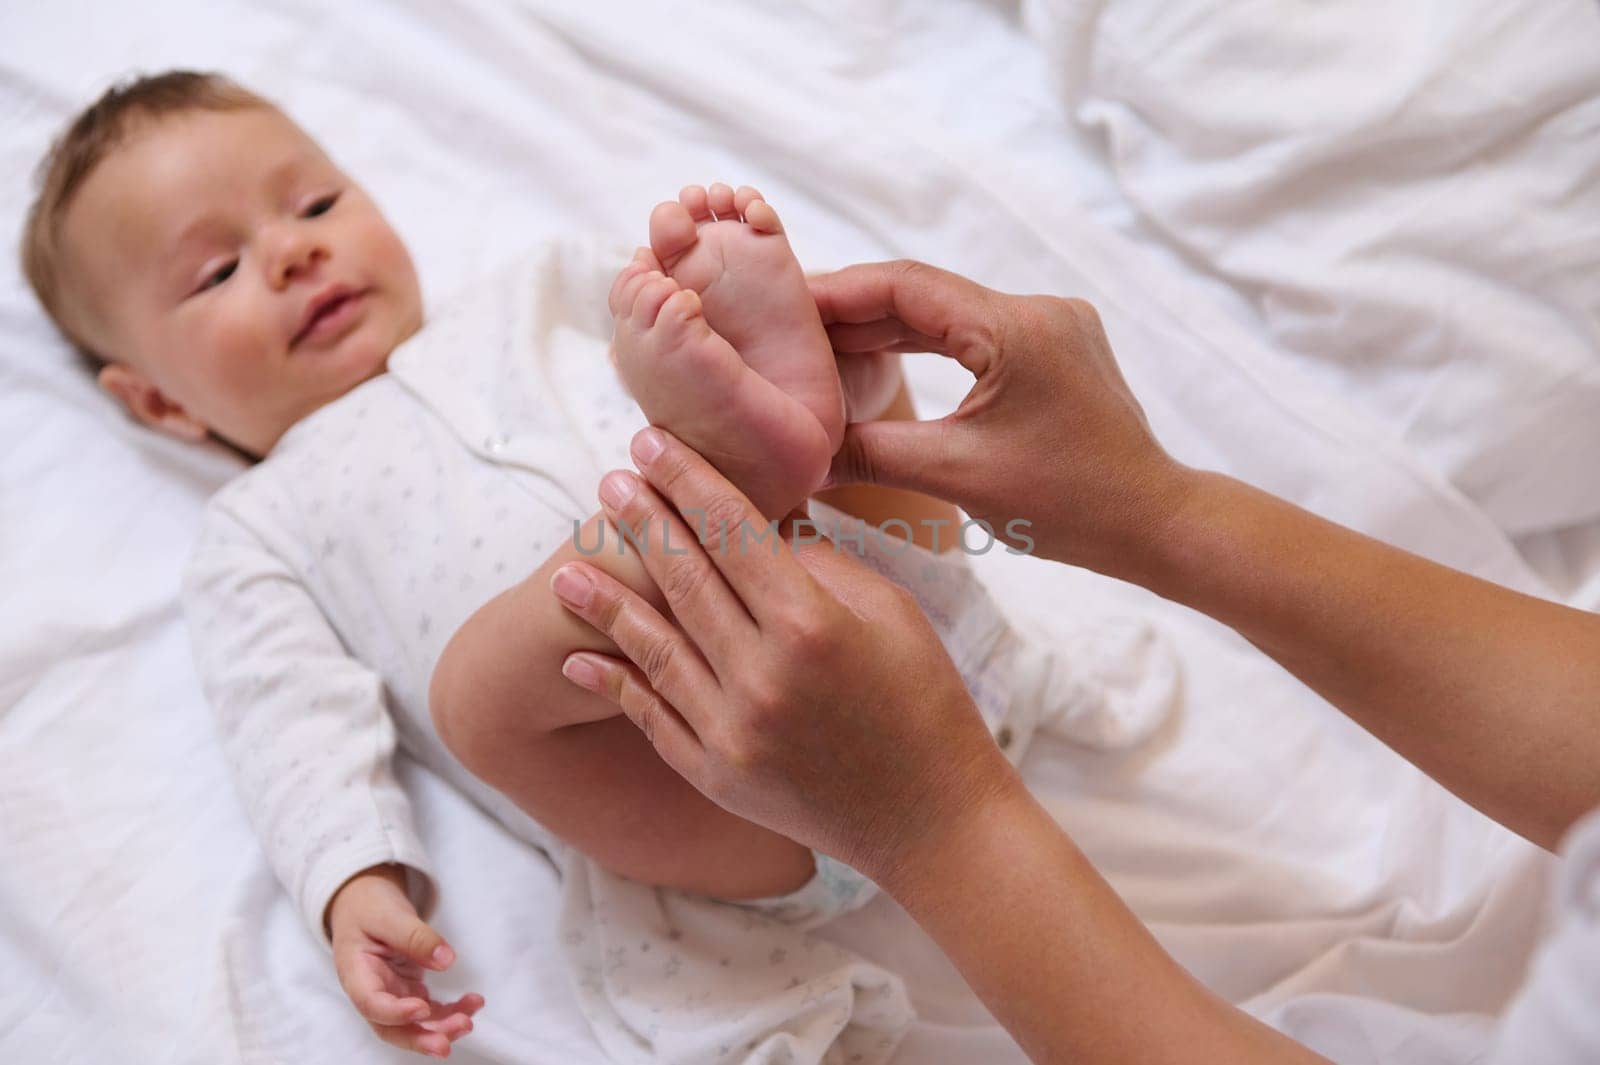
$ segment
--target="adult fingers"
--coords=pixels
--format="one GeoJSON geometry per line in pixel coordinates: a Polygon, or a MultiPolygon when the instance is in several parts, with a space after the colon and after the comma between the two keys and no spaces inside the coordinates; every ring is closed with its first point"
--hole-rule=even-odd
{"type": "MultiPolygon", "coordinates": [[[[683,713],[654,690],[645,674],[631,662],[589,652],[571,654],[563,664],[562,673],[573,683],[612,702],[636,726],[665,762],[688,781],[698,783],[704,771],[704,750],[701,741],[683,713]]],[[[703,726],[707,720],[702,712],[700,719],[703,726]]]]}
{"type": "MultiPolygon", "coordinates": [[[[663,430],[648,427],[634,436],[630,449],[634,461],[653,489],[679,512],[703,517],[703,541],[717,546],[704,553],[758,625],[770,619],[774,612],[815,591],[805,572],[795,564],[776,528],[736,487],[694,450],[663,430]]],[[[697,642],[710,636],[692,619],[678,616],[689,636],[697,642]]]]}
{"type": "Polygon", "coordinates": [[[961,427],[947,418],[924,421],[894,420],[849,424],[840,448],[833,458],[828,480],[829,485],[872,484],[908,489],[961,505],[970,485],[958,446],[961,427]]]}
{"type": "Polygon", "coordinates": [[[899,352],[903,353],[926,352],[948,355],[948,351],[943,350],[944,338],[930,336],[912,329],[897,319],[886,318],[862,323],[836,322],[825,327],[835,354],[847,355],[880,352],[899,352]]]}
{"type": "MultiPolygon", "coordinates": [[[[631,471],[612,471],[602,479],[599,494],[603,510],[615,529],[632,543],[652,581],[662,593],[674,618],[719,676],[756,635],[755,624],[702,545],[709,532],[715,542],[715,524],[722,517],[690,508],[682,515],[700,527],[696,532],[647,484],[631,471]]],[[[734,546],[714,550],[739,549],[734,546]]]]}
{"type": "Polygon", "coordinates": [[[684,775],[698,764],[701,749],[699,733],[710,724],[706,706],[716,705],[720,685],[694,645],[640,596],[610,576],[584,563],[571,563],[556,570],[551,588],[564,606],[610,639],[637,669],[619,676],[614,659],[585,651],[568,655],[561,670],[569,681],[612,700],[641,729],[666,760],[684,775]]]}
{"type": "Polygon", "coordinates": [[[809,287],[825,325],[870,323],[893,318],[928,342],[927,350],[953,357],[975,375],[983,374],[999,347],[1005,326],[1001,295],[958,275],[919,262],[904,260],[880,263],[860,264],[808,278],[809,287]]]}

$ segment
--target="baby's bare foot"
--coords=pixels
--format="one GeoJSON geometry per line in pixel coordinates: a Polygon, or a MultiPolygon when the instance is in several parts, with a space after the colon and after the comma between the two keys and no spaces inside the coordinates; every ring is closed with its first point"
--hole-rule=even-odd
{"type": "Polygon", "coordinates": [[[733,346],[751,368],[801,403],[820,423],[832,450],[842,442],[845,411],[834,355],[802,270],[789,245],[777,215],[754,188],[714,184],[709,187],[687,186],[676,201],[659,204],[650,215],[650,245],[666,273],[701,296],[707,323],[733,346]]]}
{"type": "Polygon", "coordinates": [[[798,400],[751,368],[729,342],[709,326],[699,294],[661,271],[653,252],[642,248],[613,284],[609,302],[615,321],[613,352],[620,374],[652,423],[666,428],[705,456],[770,517],[783,516],[815,489],[827,471],[833,449],[818,419],[798,400]]]}

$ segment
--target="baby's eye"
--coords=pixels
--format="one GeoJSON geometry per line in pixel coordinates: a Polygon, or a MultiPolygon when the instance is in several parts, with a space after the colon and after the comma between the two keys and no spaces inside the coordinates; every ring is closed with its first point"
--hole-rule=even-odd
{"type": "Polygon", "coordinates": [[[323,197],[312,203],[303,213],[303,217],[314,218],[326,213],[332,208],[339,197],[338,192],[323,197]]]}
{"type": "Polygon", "coordinates": [[[200,291],[204,291],[221,284],[231,277],[238,267],[238,260],[234,259],[225,264],[208,276],[201,286],[200,291]]]}

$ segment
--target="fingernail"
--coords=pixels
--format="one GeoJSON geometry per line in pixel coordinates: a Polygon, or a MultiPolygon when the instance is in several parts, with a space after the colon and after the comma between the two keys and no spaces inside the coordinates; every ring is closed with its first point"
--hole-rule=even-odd
{"type": "Polygon", "coordinates": [[[592,601],[593,585],[586,575],[573,566],[560,567],[553,576],[551,586],[557,597],[575,607],[584,609],[592,601]]]}
{"type": "Polygon", "coordinates": [[[562,673],[567,679],[580,687],[593,691],[599,691],[601,680],[600,670],[591,662],[581,657],[573,656],[565,660],[562,666],[562,673]]]}
{"type": "Polygon", "coordinates": [[[630,448],[630,453],[641,468],[649,465],[664,449],[665,443],[660,433],[652,428],[645,428],[633,437],[630,448]]]}
{"type": "Polygon", "coordinates": [[[431,953],[431,963],[441,969],[447,968],[454,960],[453,951],[447,945],[441,944],[431,953]]]}
{"type": "Polygon", "coordinates": [[[620,471],[612,471],[602,480],[599,491],[601,499],[612,509],[619,510],[634,496],[635,486],[633,475],[620,471]]]}

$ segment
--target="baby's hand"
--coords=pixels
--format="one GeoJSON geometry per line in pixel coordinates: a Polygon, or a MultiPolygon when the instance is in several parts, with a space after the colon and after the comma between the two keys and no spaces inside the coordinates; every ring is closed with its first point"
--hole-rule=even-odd
{"type": "Polygon", "coordinates": [[[449,1057],[451,1042],[472,1030],[472,1015],[485,1004],[482,996],[468,993],[452,1004],[441,1004],[431,997],[423,981],[423,969],[444,971],[454,962],[454,953],[438,933],[421,920],[405,888],[405,871],[397,866],[387,865],[370,868],[346,881],[327,908],[336,970],[342,987],[358,1011],[384,1041],[398,1047],[441,1058],[449,1057]]]}

